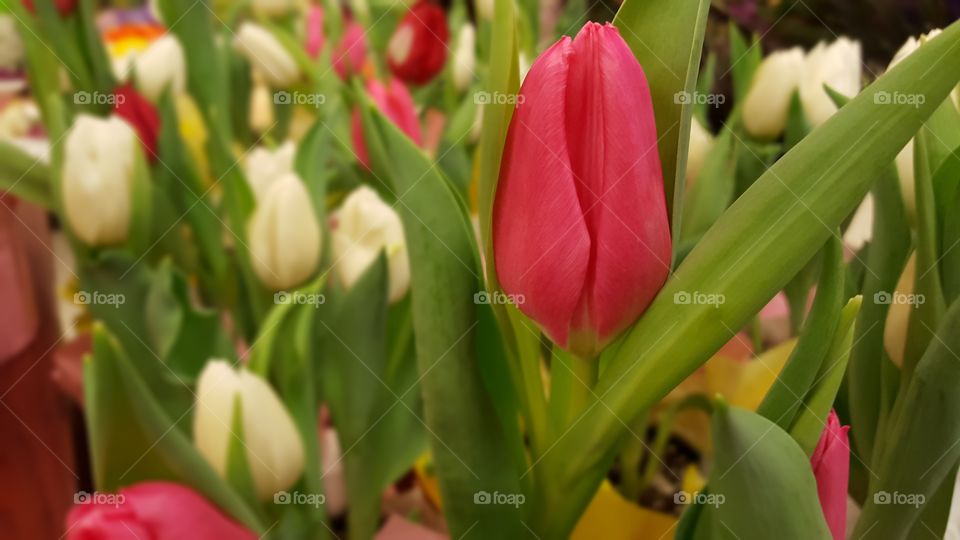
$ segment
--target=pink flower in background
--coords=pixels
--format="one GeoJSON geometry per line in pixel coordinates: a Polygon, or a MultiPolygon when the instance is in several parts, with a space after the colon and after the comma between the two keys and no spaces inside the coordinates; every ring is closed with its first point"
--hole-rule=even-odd
{"type": "Polygon", "coordinates": [[[392,73],[408,84],[420,85],[430,81],[443,69],[447,53],[447,43],[449,39],[449,30],[445,12],[441,7],[427,0],[421,0],[409,9],[396,28],[387,46],[387,62],[392,73]]]}
{"type": "Polygon", "coordinates": [[[827,523],[835,540],[844,540],[846,532],[846,518],[850,452],[848,437],[849,426],[841,426],[835,411],[831,410],[828,416],[826,426],[811,458],[811,464],[817,483],[818,496],[827,523]]]}
{"type": "Polygon", "coordinates": [[[643,313],[667,279],[671,260],[671,244],[652,102],[644,71],[614,26],[587,23],[573,40],[565,36],[535,60],[521,88],[507,135],[493,213],[493,239],[496,269],[505,292],[517,299],[518,308],[542,326],[553,341],[583,357],[593,356],[643,313]]]}
{"type": "Polygon", "coordinates": [[[333,55],[332,61],[335,70],[342,80],[351,75],[360,73],[366,60],[367,54],[367,43],[363,27],[351,19],[346,25],[344,33],[333,55]]]}
{"type": "MultiPolygon", "coordinates": [[[[367,91],[379,110],[415,142],[418,146],[422,144],[422,137],[420,124],[412,97],[407,88],[402,82],[396,79],[391,79],[386,86],[376,80],[369,81],[367,85],[367,91]]],[[[369,157],[364,139],[361,115],[359,111],[355,109],[352,118],[352,136],[355,152],[359,161],[364,167],[369,168],[369,157]]]]}
{"type": "Polygon", "coordinates": [[[70,512],[66,521],[66,540],[135,540],[139,539],[162,540],[206,540],[210,539],[255,540],[256,535],[228,518],[209,502],[197,493],[179,484],[167,482],[144,482],[120,490],[118,494],[98,494],[86,495],[87,500],[79,501],[70,512]]]}
{"type": "MultiPolygon", "coordinates": [[[[63,18],[73,13],[76,9],[78,4],[78,0],[54,0],[54,6],[63,18]]],[[[32,13],[36,15],[36,8],[33,0],[23,0],[22,2],[25,8],[32,13]]]]}
{"type": "Polygon", "coordinates": [[[305,49],[309,56],[313,58],[317,58],[322,50],[324,42],[324,13],[322,8],[318,5],[309,5],[306,23],[306,36],[305,49]]]}

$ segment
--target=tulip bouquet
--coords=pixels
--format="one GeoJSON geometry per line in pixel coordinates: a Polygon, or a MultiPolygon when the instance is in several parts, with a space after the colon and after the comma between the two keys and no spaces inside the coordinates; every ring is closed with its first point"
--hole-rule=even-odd
{"type": "Polygon", "coordinates": [[[487,538],[845,538],[850,527],[856,537],[908,538],[946,530],[960,454],[960,368],[960,102],[960,24],[912,39],[864,89],[860,45],[849,39],[762,54],[763,46],[729,27],[733,106],[719,119],[715,54],[701,58],[709,1],[625,0],[609,23],[583,22],[577,2],[541,14],[541,2],[502,0],[381,4],[260,0],[227,5],[189,0],[162,0],[109,20],[88,0],[7,3],[23,41],[26,72],[50,144],[48,160],[33,160],[16,144],[0,140],[0,183],[6,192],[55,214],[76,260],[71,287],[93,345],[83,364],[84,410],[94,494],[79,500],[65,522],[67,538],[390,538],[398,518],[416,537],[487,538]],[[420,503],[397,505],[412,482],[420,503]],[[779,302],[784,325],[771,324],[779,302]]]}

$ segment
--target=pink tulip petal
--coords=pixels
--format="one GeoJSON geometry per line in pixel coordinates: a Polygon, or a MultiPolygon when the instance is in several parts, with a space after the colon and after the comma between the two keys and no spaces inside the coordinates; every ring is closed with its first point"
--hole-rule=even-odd
{"type": "Polygon", "coordinates": [[[574,326],[589,326],[601,344],[630,324],[646,309],[668,277],[671,260],[671,243],[657,142],[657,134],[650,92],[643,70],[615,27],[588,22],[574,40],[567,101],[567,140],[579,198],[590,237],[593,241],[586,286],[580,298],[574,326]]]}
{"type": "Polygon", "coordinates": [[[567,343],[570,323],[582,289],[589,259],[590,239],[583,219],[569,162],[565,121],[568,73],[573,47],[569,38],[563,38],[545,52],[531,68],[522,86],[505,145],[493,215],[493,240],[496,253],[495,262],[500,281],[508,293],[523,296],[518,308],[541,325],[552,339],[563,346],[567,343]]]}
{"type": "Polygon", "coordinates": [[[835,540],[844,540],[846,531],[846,518],[850,452],[848,438],[849,426],[841,426],[835,411],[831,411],[828,417],[826,426],[811,458],[811,464],[817,483],[818,496],[827,523],[835,540]]]}

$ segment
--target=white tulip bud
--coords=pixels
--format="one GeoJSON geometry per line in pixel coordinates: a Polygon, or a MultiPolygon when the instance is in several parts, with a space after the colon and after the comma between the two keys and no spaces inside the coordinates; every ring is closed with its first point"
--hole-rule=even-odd
{"type": "Polygon", "coordinates": [[[843,236],[843,241],[844,245],[854,252],[859,251],[868,242],[872,239],[873,219],[874,212],[873,207],[873,199],[872,194],[868,193],[854,214],[843,236]]]}
{"type": "Polygon", "coordinates": [[[237,33],[234,44],[237,51],[244,55],[255,69],[262,74],[273,87],[285,87],[295,82],[300,76],[299,68],[295,60],[275,36],[262,26],[249,22],[243,22],[237,33]]]}
{"type": "Polygon", "coordinates": [[[885,323],[883,335],[885,349],[892,362],[900,368],[903,364],[904,356],[910,318],[917,305],[903,300],[913,297],[916,272],[916,252],[912,252],[908,259],[893,293],[884,292],[877,293],[875,300],[886,301],[890,304],[885,323]],[[886,295],[885,299],[880,295],[886,295]]]}
{"type": "Polygon", "coordinates": [[[296,0],[252,0],[252,7],[254,12],[262,16],[273,17],[281,16],[289,12],[295,8],[296,0]]]}
{"type": "Polygon", "coordinates": [[[264,380],[243,367],[236,370],[225,360],[214,359],[208,362],[200,375],[197,387],[197,402],[194,415],[193,430],[195,444],[199,451],[222,477],[226,474],[229,447],[239,435],[233,432],[235,404],[239,400],[241,411],[244,449],[256,492],[260,499],[267,499],[293,485],[302,474],[305,460],[303,442],[291,417],[273,388],[264,380]]]}
{"type": "Polygon", "coordinates": [[[815,127],[823,123],[838,110],[836,106],[824,88],[825,85],[848,97],[853,97],[860,92],[861,84],[861,48],[859,42],[841,37],[829,45],[822,42],[815,46],[808,54],[804,65],[803,76],[800,86],[800,97],[808,122],[815,127]]]}
{"type": "Polygon", "coordinates": [[[186,83],[186,65],[183,49],[176,37],[171,34],[167,34],[153,41],[149,47],[135,58],[133,62],[136,75],[136,83],[139,90],[151,101],[157,102],[165,89],[169,86],[174,96],[185,91],[186,83]]]}
{"type": "Polygon", "coordinates": [[[138,143],[133,129],[119,117],[113,116],[105,119],[86,114],[79,114],[66,137],[63,167],[62,192],[65,213],[72,230],[80,240],[92,247],[119,243],[126,239],[130,223],[135,155],[138,143]]]}
{"type": "Polygon", "coordinates": [[[24,59],[24,45],[19,33],[15,19],[9,14],[0,14],[0,70],[15,72],[20,69],[21,64],[24,59]]]}
{"type": "Polygon", "coordinates": [[[711,133],[701,125],[699,121],[694,117],[691,121],[691,130],[688,148],[686,175],[685,177],[689,187],[696,181],[699,175],[706,158],[713,146],[714,141],[711,133]]]}
{"type": "Polygon", "coordinates": [[[259,146],[249,153],[245,161],[245,171],[248,183],[257,201],[262,201],[271,185],[278,179],[293,172],[296,147],[294,143],[288,140],[274,150],[259,146]]]}
{"type": "Polygon", "coordinates": [[[269,88],[263,83],[257,83],[255,82],[251,90],[249,110],[249,120],[251,130],[256,133],[263,133],[267,131],[274,125],[275,121],[273,95],[269,88]]]}
{"type": "Polygon", "coordinates": [[[744,125],[748,132],[755,137],[767,139],[777,139],[783,132],[786,126],[790,103],[792,96],[799,86],[803,72],[805,58],[802,49],[795,47],[790,49],[771,53],[763,60],[754,75],[743,106],[743,117],[744,125]]]}
{"type": "Polygon", "coordinates": [[[455,88],[459,91],[465,91],[474,80],[475,61],[476,33],[474,26],[468,22],[461,29],[459,34],[455,53],[453,56],[452,77],[455,88]]]}
{"type": "Polygon", "coordinates": [[[249,224],[249,245],[253,269],[262,282],[272,290],[280,290],[295,287],[312,276],[317,268],[321,251],[321,230],[306,187],[296,174],[288,173],[273,182],[257,205],[249,224]]]}
{"type": "Polygon", "coordinates": [[[332,239],[335,271],[346,288],[352,287],[359,279],[382,251],[386,252],[389,277],[389,302],[395,302],[403,298],[409,288],[410,274],[408,254],[401,220],[393,208],[383,202],[375,191],[366,186],[361,186],[352,192],[333,216],[332,239]]]}

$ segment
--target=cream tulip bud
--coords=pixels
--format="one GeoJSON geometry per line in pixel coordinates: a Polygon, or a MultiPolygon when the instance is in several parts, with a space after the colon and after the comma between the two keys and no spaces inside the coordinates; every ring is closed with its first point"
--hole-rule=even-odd
{"type": "Polygon", "coordinates": [[[463,25],[457,38],[456,50],[453,56],[452,77],[455,89],[462,92],[466,90],[474,80],[474,73],[476,61],[475,46],[476,48],[476,34],[475,27],[469,22],[463,25]]]}
{"type": "Polygon", "coordinates": [[[261,499],[268,499],[278,492],[289,488],[301,477],[305,460],[303,443],[292,418],[271,386],[263,379],[243,367],[235,370],[226,360],[214,359],[207,363],[199,377],[193,427],[194,442],[199,451],[222,477],[226,474],[229,449],[239,435],[233,431],[235,406],[239,402],[242,421],[242,444],[257,495],[261,499]]]}
{"type": "Polygon", "coordinates": [[[771,53],[761,63],[754,75],[743,106],[743,119],[745,128],[754,137],[766,139],[777,139],[783,132],[786,126],[790,103],[792,96],[799,86],[804,68],[805,57],[801,48],[795,47],[790,49],[771,53]]]}
{"type": "Polygon", "coordinates": [[[250,220],[248,236],[251,259],[253,269],[262,282],[273,291],[296,287],[312,276],[317,268],[321,252],[321,230],[307,190],[300,178],[294,173],[287,173],[273,182],[259,202],[250,220]]]}
{"type": "Polygon", "coordinates": [[[494,15],[494,6],[495,0],[476,0],[475,5],[478,15],[482,18],[488,20],[492,20],[494,15]]]}
{"type": "Polygon", "coordinates": [[[186,86],[186,64],[183,49],[176,37],[171,34],[167,34],[153,41],[149,47],[135,58],[133,62],[136,75],[136,83],[139,90],[151,101],[157,102],[165,89],[169,87],[174,95],[182,93],[186,86]]]}
{"type": "Polygon", "coordinates": [[[714,144],[713,136],[696,118],[692,118],[691,123],[691,130],[688,148],[686,175],[685,177],[689,188],[697,180],[705,160],[714,144]]]}
{"type": "Polygon", "coordinates": [[[269,17],[274,17],[281,16],[293,10],[296,6],[295,0],[253,0],[251,3],[253,10],[256,14],[269,17]]]}
{"type": "Polygon", "coordinates": [[[263,200],[271,185],[278,179],[293,172],[296,147],[294,143],[288,140],[274,150],[259,145],[249,153],[245,161],[245,171],[248,183],[257,201],[263,200]]]}
{"type": "Polygon", "coordinates": [[[409,288],[410,274],[408,254],[401,220],[393,208],[388,205],[370,187],[362,186],[350,193],[332,217],[332,241],[335,271],[346,288],[352,287],[375,260],[381,251],[386,251],[389,277],[389,302],[395,302],[403,298],[409,288]]]}
{"type": "Polygon", "coordinates": [[[243,22],[240,27],[235,38],[234,45],[237,51],[244,55],[254,68],[263,75],[270,85],[276,87],[284,87],[296,82],[300,75],[299,68],[295,60],[274,35],[270,31],[259,25],[249,22],[243,22]]]}
{"type": "Polygon", "coordinates": [[[840,37],[831,44],[819,43],[807,55],[803,71],[803,78],[800,85],[800,97],[808,122],[815,127],[823,123],[838,110],[836,106],[824,88],[825,85],[848,97],[853,97],[860,92],[861,84],[861,48],[860,43],[845,37],[840,37]]]}
{"type": "Polygon", "coordinates": [[[855,212],[847,228],[844,232],[842,240],[845,246],[851,251],[856,252],[863,248],[863,246],[872,240],[874,208],[872,193],[868,193],[860,205],[855,212]]]}
{"type": "Polygon", "coordinates": [[[913,294],[916,272],[916,255],[914,251],[909,258],[893,292],[882,291],[875,294],[875,302],[890,304],[883,332],[884,347],[892,362],[900,368],[903,364],[904,356],[910,317],[919,303],[923,301],[922,297],[913,294]]]}
{"type": "Polygon", "coordinates": [[[136,136],[131,126],[118,117],[100,118],[86,114],[78,114],[66,137],[64,156],[62,186],[63,207],[71,229],[81,241],[93,247],[120,243],[127,238],[131,214],[135,152],[139,151],[136,136]]]}

